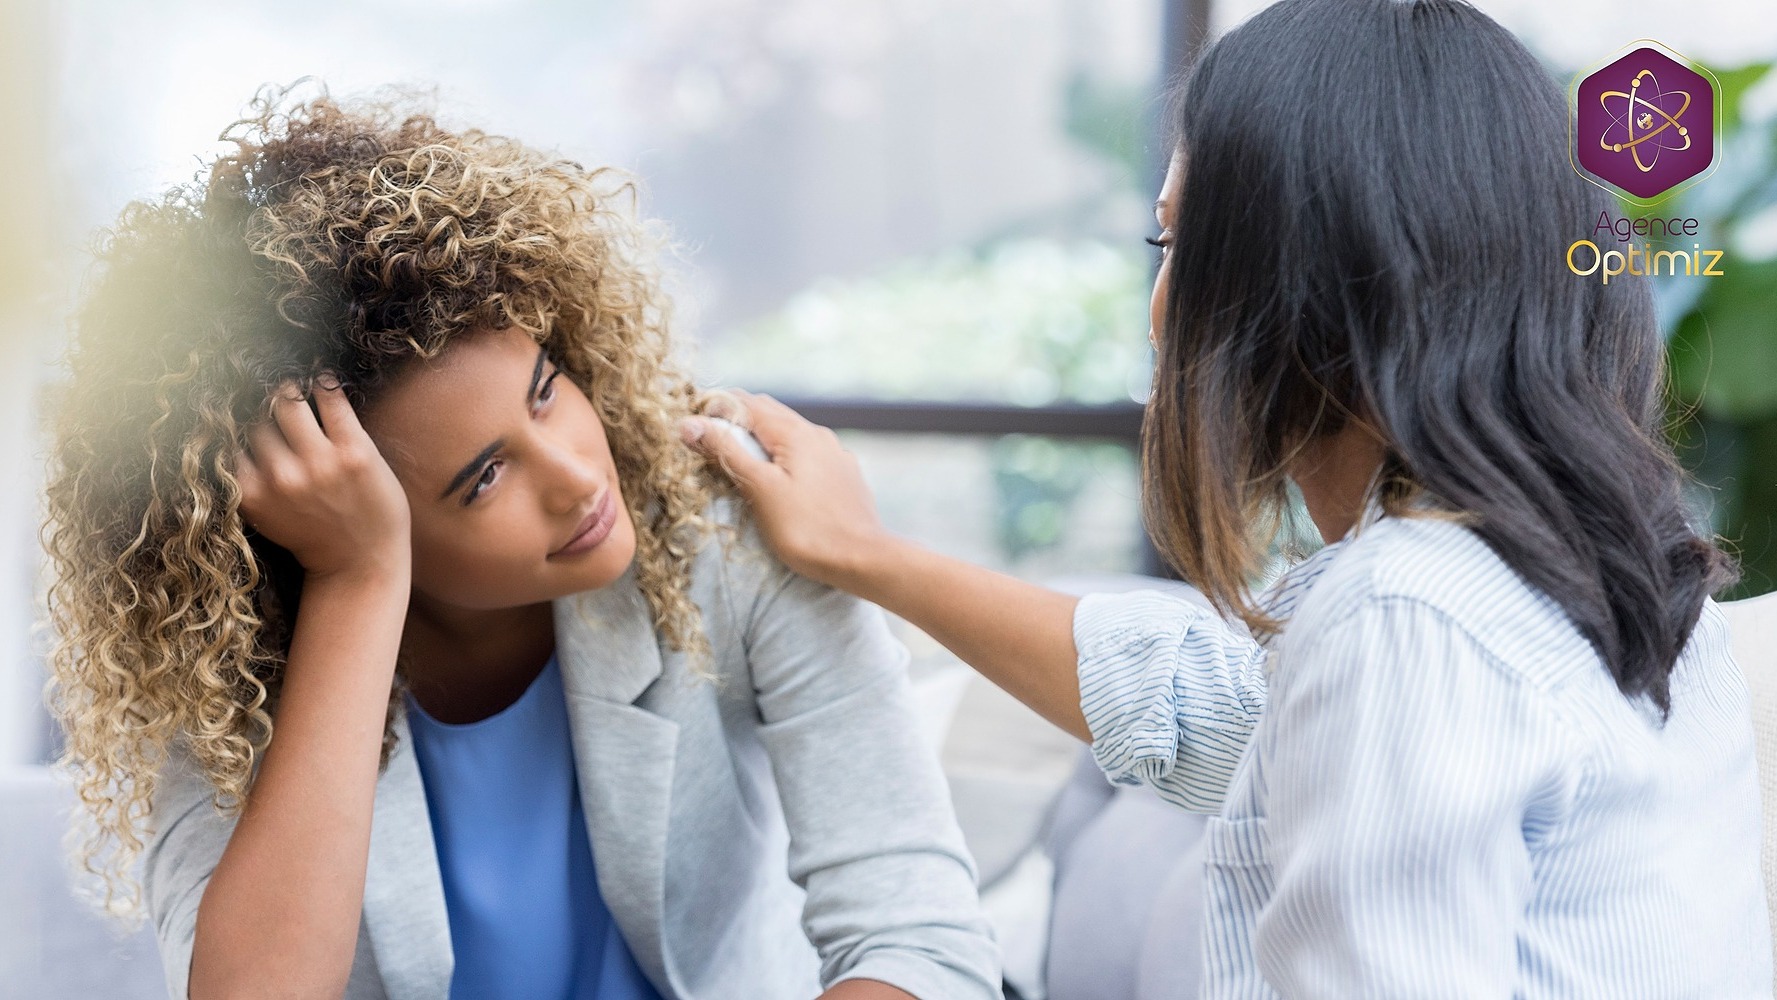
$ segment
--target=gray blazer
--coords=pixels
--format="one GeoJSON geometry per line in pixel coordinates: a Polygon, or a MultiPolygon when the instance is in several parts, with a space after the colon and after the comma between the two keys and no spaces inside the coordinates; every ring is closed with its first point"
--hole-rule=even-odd
{"type": "MultiPolygon", "coordinates": [[[[977,898],[974,865],[964,845],[935,755],[917,732],[905,670],[906,650],[889,634],[879,609],[790,573],[747,531],[728,551],[710,541],[696,559],[692,589],[714,651],[714,682],[692,676],[686,657],[661,647],[632,572],[608,587],[555,602],[557,653],[565,686],[579,786],[601,893],[643,971],[665,997],[686,1000],[809,1000],[840,978],[878,978],[926,1000],[999,998],[998,952],[977,898]]],[[[448,996],[453,962],[447,915],[422,783],[404,718],[396,719],[399,744],[377,785],[362,918],[347,1000],[440,1000],[448,996]]],[[[185,998],[198,903],[234,825],[212,807],[210,788],[175,755],[156,792],[142,878],[172,997],[185,998]]],[[[710,513],[731,523],[725,503],[710,513]]]]}

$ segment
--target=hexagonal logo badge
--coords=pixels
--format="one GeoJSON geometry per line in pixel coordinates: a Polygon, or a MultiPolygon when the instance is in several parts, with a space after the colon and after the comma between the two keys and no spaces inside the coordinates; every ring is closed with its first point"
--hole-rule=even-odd
{"type": "Polygon", "coordinates": [[[1571,159],[1580,175],[1640,206],[1654,205],[1708,175],[1719,158],[1721,116],[1714,77],[1702,66],[1651,39],[1634,42],[1604,64],[1575,78],[1572,90],[1571,159]]]}

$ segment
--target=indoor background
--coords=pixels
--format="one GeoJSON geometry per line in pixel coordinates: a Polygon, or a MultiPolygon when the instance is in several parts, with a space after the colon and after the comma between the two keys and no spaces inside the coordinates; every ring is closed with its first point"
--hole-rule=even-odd
{"type": "MultiPolygon", "coordinates": [[[[0,460],[14,486],[0,494],[0,765],[36,765],[53,755],[57,736],[41,708],[45,638],[32,630],[41,606],[39,400],[56,385],[67,308],[78,294],[88,240],[129,201],[191,178],[260,85],[312,76],[342,96],[393,83],[435,88],[441,115],[639,176],[645,212],[671,229],[678,338],[699,381],[770,391],[849,431],[890,526],[952,553],[1042,581],[1158,571],[1139,527],[1134,443],[1147,382],[1147,297],[1154,264],[1151,205],[1164,162],[1155,138],[1163,84],[1199,45],[1264,5],[1246,0],[319,0],[302,3],[72,0],[35,4],[0,4],[0,196],[7,203],[0,235],[0,460]]],[[[1747,577],[1733,597],[1777,589],[1777,73],[1777,20],[1762,1],[1483,0],[1479,5],[1518,34],[1563,82],[1638,38],[1651,37],[1711,68],[1721,82],[1726,134],[1716,173],[1658,210],[1702,219],[1706,246],[1726,247],[1726,278],[1663,280],[1656,292],[1673,355],[1674,425],[1697,477],[1696,510],[1739,549],[1747,577]]],[[[906,632],[964,820],[987,872],[1015,872],[1048,798],[1072,766],[1076,747],[957,666],[927,639],[906,632]]]]}

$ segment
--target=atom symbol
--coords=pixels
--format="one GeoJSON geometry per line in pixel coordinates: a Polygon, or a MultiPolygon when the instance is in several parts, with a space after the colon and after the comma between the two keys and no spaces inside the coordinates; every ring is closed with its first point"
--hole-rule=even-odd
{"type": "Polygon", "coordinates": [[[1691,141],[1688,129],[1678,122],[1691,104],[1691,95],[1684,91],[1661,92],[1657,79],[1651,69],[1643,69],[1634,78],[1629,92],[1607,91],[1600,94],[1600,103],[1613,119],[1600,136],[1600,147],[1613,152],[1629,151],[1637,168],[1644,173],[1652,170],[1662,149],[1679,152],[1690,148],[1691,141]],[[1642,144],[1657,139],[1651,146],[1652,158],[1645,163],[1639,155],[1642,144]],[[1684,145],[1668,145],[1666,139],[1658,138],[1674,130],[1684,145]],[[1612,134],[1621,125],[1627,141],[1611,142],[1612,134]],[[1668,113],[1665,106],[1671,98],[1680,98],[1681,102],[1676,110],[1668,113]],[[1614,98],[1623,99],[1620,112],[1612,110],[1610,102],[1614,98]],[[1652,99],[1641,91],[1644,80],[1648,81],[1652,99]],[[1654,126],[1657,115],[1660,124],[1654,126]]]}

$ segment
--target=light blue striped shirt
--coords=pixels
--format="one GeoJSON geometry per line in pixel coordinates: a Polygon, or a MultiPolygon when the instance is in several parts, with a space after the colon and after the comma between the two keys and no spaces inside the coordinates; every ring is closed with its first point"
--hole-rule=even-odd
{"type": "Polygon", "coordinates": [[[1074,618],[1083,706],[1098,762],[1114,782],[1150,784],[1162,797],[1191,810],[1219,813],[1205,831],[1205,998],[1612,997],[1770,1000],[1772,993],[1770,930],[1759,863],[1761,817],[1747,687],[1729,653],[1724,616],[1709,602],[1671,678],[1672,713],[1663,728],[1647,702],[1630,703],[1559,606],[1527,585],[1470,530],[1445,520],[1377,517],[1373,507],[1361,528],[1295,567],[1265,597],[1287,628],[1262,645],[1198,605],[1153,592],[1085,597],[1074,618]]]}

